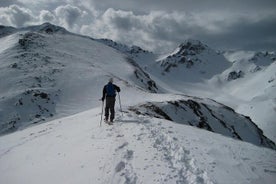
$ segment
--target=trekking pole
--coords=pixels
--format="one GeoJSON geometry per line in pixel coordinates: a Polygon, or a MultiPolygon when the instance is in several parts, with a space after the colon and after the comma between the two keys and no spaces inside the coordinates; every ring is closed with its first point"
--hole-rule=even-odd
{"type": "Polygon", "coordinates": [[[119,103],[120,107],[120,111],[121,111],[123,117],[123,113],[121,104],[120,93],[118,91],[119,103]]]}
{"type": "Polygon", "coordinates": [[[100,127],[102,123],[103,112],[104,106],[104,101],[102,101],[102,110],[101,114],[100,127]]]}

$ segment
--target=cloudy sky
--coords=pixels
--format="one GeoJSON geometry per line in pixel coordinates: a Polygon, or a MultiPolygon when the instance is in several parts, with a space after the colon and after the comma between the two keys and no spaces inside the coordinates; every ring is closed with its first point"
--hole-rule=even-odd
{"type": "Polygon", "coordinates": [[[197,39],[216,49],[222,50],[227,49],[235,50],[239,49],[246,50],[261,50],[276,51],[276,0],[0,0],[0,24],[8,26],[21,27],[49,22],[64,27],[70,31],[90,36],[96,38],[107,38],[130,45],[137,45],[141,47],[155,52],[164,53],[172,51],[182,42],[187,39],[197,39]]]}

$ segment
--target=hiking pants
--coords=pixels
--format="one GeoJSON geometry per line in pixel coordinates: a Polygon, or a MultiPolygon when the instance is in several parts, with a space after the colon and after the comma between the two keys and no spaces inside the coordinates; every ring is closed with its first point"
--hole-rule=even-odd
{"type": "Polygon", "coordinates": [[[115,112],[114,108],[115,104],[115,97],[108,97],[107,95],[106,99],[105,114],[105,119],[108,120],[109,116],[109,110],[111,114],[110,117],[110,121],[114,121],[113,120],[115,116],[115,112]]]}

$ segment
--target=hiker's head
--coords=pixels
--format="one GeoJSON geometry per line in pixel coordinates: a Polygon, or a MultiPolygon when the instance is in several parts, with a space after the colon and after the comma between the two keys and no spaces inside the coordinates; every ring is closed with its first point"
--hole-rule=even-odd
{"type": "Polygon", "coordinates": [[[110,77],[109,82],[113,83],[113,78],[111,78],[110,77]]]}

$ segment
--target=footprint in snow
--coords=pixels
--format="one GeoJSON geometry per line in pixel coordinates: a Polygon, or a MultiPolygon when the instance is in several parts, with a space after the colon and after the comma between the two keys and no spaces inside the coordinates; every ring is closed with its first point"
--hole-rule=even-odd
{"type": "Polygon", "coordinates": [[[115,169],[116,172],[118,172],[122,171],[125,167],[125,162],[122,161],[118,163],[115,169]]]}
{"type": "Polygon", "coordinates": [[[124,148],[124,147],[128,145],[128,142],[126,142],[124,143],[115,150],[117,151],[124,148]]]}
{"type": "Polygon", "coordinates": [[[126,154],[124,156],[125,159],[130,160],[133,158],[134,151],[132,150],[127,150],[126,154]]]}

